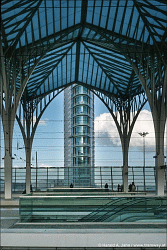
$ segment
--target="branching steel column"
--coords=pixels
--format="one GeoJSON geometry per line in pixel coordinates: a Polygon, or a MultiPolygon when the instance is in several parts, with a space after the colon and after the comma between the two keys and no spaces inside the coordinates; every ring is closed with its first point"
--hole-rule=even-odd
{"type": "Polygon", "coordinates": [[[12,156],[12,140],[13,134],[14,120],[14,116],[12,119],[13,114],[9,108],[7,111],[8,112],[3,112],[2,115],[2,119],[4,134],[4,146],[5,150],[4,155],[4,168],[5,186],[5,199],[11,199],[12,195],[12,156]]]}
{"type": "MultiPolygon", "coordinates": [[[[133,62],[132,66],[136,72],[145,90],[152,113],[153,120],[155,132],[156,148],[155,164],[156,168],[156,189],[157,195],[164,195],[164,180],[165,176],[164,165],[164,141],[165,125],[167,118],[167,66],[162,63],[161,60],[157,60],[156,55],[151,55],[149,59],[147,59],[147,74],[145,78],[139,68],[133,62]],[[155,64],[157,63],[158,70],[155,73],[155,64]],[[148,82],[150,83],[151,87],[149,90],[148,86],[148,82]],[[148,68],[151,64],[150,69],[148,68]],[[157,76],[158,73],[158,78],[157,76]]],[[[142,70],[145,67],[142,63],[140,65],[142,70]]]]}
{"type": "Polygon", "coordinates": [[[29,119],[26,120],[27,137],[28,138],[24,138],[25,144],[26,160],[26,193],[30,193],[31,177],[31,152],[33,139],[30,135],[31,120],[29,119]]]}
{"type": "MultiPolygon", "coordinates": [[[[23,114],[24,118],[16,114],[16,118],[20,128],[23,138],[25,147],[26,159],[26,194],[30,193],[31,175],[31,158],[32,146],[35,133],[40,120],[44,112],[48,106],[53,100],[56,96],[64,90],[64,87],[63,89],[53,92],[47,96],[43,97],[43,99],[38,99],[28,102],[25,97],[25,99],[22,104],[23,114]],[[36,117],[34,124],[33,121],[34,113],[36,117]],[[25,119],[26,126],[24,126],[24,121],[25,119]]],[[[21,102],[20,104],[20,108],[21,110],[21,102]]],[[[18,112],[21,113],[20,111],[18,112]]]]}
{"type": "Polygon", "coordinates": [[[12,99],[16,94],[15,92],[15,88],[16,72],[16,67],[13,65],[16,63],[14,59],[9,66],[6,61],[4,57],[2,47],[1,48],[1,54],[0,63],[1,73],[0,71],[1,79],[1,114],[3,127],[4,135],[4,146],[5,150],[4,155],[4,166],[5,188],[5,199],[11,199],[12,195],[12,144],[13,130],[14,126],[15,114],[16,110],[15,103],[12,99]],[[11,70],[11,66],[12,64],[13,68],[12,72],[9,70],[11,70]],[[11,87],[11,83],[12,81],[12,85],[11,87]]]}
{"type": "Polygon", "coordinates": [[[164,151],[164,141],[165,129],[165,125],[167,118],[166,113],[167,115],[167,110],[166,106],[167,100],[167,67],[166,65],[165,72],[164,84],[163,87],[162,95],[161,97],[160,93],[156,95],[157,99],[155,103],[155,101],[150,104],[150,105],[152,112],[154,124],[155,131],[156,147],[155,166],[156,164],[156,187],[157,195],[164,195],[164,182],[165,176],[164,151]]]}
{"type": "Polygon", "coordinates": [[[122,147],[123,159],[123,188],[124,192],[128,192],[128,161],[129,145],[132,133],[134,126],[139,114],[146,102],[147,101],[143,95],[141,102],[139,100],[137,106],[134,104],[138,102],[136,102],[135,97],[134,100],[130,100],[130,99],[125,102],[120,102],[118,101],[117,103],[111,100],[110,98],[99,92],[93,91],[105,105],[108,109],[113,118],[114,121],[118,130],[121,142],[122,147]],[[130,114],[132,113],[133,115],[130,114]]]}
{"type": "MultiPolygon", "coordinates": [[[[130,126],[130,111],[131,107],[129,106],[126,110],[122,110],[122,107],[119,111],[120,119],[120,124],[114,119],[120,136],[122,148],[123,158],[123,186],[124,192],[128,192],[128,158],[129,146],[132,130],[131,125],[129,128],[128,123],[130,126]],[[131,133],[130,131],[131,129],[131,133]]],[[[112,116],[114,115],[113,113],[112,116]]]]}
{"type": "Polygon", "coordinates": [[[23,103],[23,110],[24,108],[23,116],[25,117],[20,117],[17,115],[16,114],[16,119],[19,125],[23,138],[25,146],[26,160],[26,192],[27,194],[30,193],[31,175],[31,152],[33,140],[33,137],[31,133],[32,118],[33,114],[32,110],[28,110],[27,113],[25,112],[26,108],[26,103],[23,103]],[[25,127],[24,125],[24,120],[26,125],[25,127]],[[23,126],[22,124],[23,121],[23,126]]]}
{"type": "Polygon", "coordinates": [[[22,57],[16,58],[16,55],[10,60],[4,56],[3,51],[1,44],[0,43],[1,49],[1,56],[0,61],[1,65],[1,71],[0,73],[2,82],[1,83],[1,91],[2,89],[1,98],[1,110],[2,122],[4,131],[5,149],[4,161],[5,183],[5,199],[12,199],[12,143],[13,131],[16,114],[17,109],[19,102],[27,84],[28,80],[32,73],[34,69],[40,60],[43,55],[39,58],[35,62],[33,66],[31,66],[29,61],[27,68],[27,75],[23,77],[22,71],[23,67],[22,62],[22,57]],[[16,94],[16,82],[18,74],[20,77],[20,88],[16,94]]]}

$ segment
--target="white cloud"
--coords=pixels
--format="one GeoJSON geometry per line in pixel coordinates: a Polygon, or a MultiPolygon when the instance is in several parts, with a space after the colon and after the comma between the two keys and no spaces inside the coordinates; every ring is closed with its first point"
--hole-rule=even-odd
{"type": "MultiPolygon", "coordinates": [[[[38,124],[40,126],[46,126],[47,124],[48,119],[47,121],[46,117],[43,121],[41,118],[38,124]]],[[[33,123],[37,122],[36,121],[36,116],[33,116],[33,123]]]]}
{"type": "Polygon", "coordinates": [[[45,163],[43,163],[39,165],[39,167],[46,168],[52,168],[54,166],[43,164],[45,163]]]}
{"type": "MultiPolygon", "coordinates": [[[[110,113],[104,113],[99,116],[95,118],[95,136],[98,144],[101,145],[114,145],[121,146],[121,144],[118,132],[114,121],[110,113]]],[[[139,115],[134,127],[133,130],[130,143],[130,146],[138,147],[142,149],[143,143],[143,139],[138,133],[146,132],[150,133],[146,136],[145,141],[146,148],[147,147],[155,147],[155,142],[154,129],[151,112],[147,110],[142,110],[139,115]]],[[[118,118],[119,120],[119,115],[118,118]]]]}
{"type": "Polygon", "coordinates": [[[130,146],[134,146],[139,147],[143,146],[143,137],[138,134],[139,133],[147,132],[149,133],[145,138],[145,143],[146,147],[155,147],[155,136],[154,127],[153,123],[152,116],[151,112],[147,110],[142,110],[139,115],[137,120],[133,129],[132,135],[130,143],[130,146]]]}
{"type": "MultiPolygon", "coordinates": [[[[46,126],[47,124],[48,119],[46,117],[43,121],[41,118],[38,124],[38,126],[46,126]]],[[[33,116],[33,124],[35,124],[36,120],[36,116],[33,116]]],[[[23,124],[23,119],[22,122],[23,124]]]]}
{"type": "Polygon", "coordinates": [[[104,113],[99,116],[95,118],[94,128],[95,132],[95,138],[97,138],[97,143],[100,145],[111,145],[111,143],[119,146],[120,144],[119,133],[118,135],[117,129],[115,125],[115,123],[112,118],[110,113],[104,113]]]}

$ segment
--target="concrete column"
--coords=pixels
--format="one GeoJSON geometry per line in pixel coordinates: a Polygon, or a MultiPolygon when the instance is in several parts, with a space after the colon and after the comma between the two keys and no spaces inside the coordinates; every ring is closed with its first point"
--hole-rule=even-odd
{"type": "Polygon", "coordinates": [[[122,144],[123,160],[123,188],[124,192],[126,192],[127,194],[128,190],[128,158],[129,142],[129,137],[127,136],[122,136],[121,140],[122,144]]]}
{"type": "Polygon", "coordinates": [[[154,121],[155,125],[156,149],[155,168],[156,166],[156,192],[158,196],[163,196],[164,194],[165,175],[164,162],[164,138],[165,128],[165,124],[164,120],[159,122],[158,121],[154,121]]]}
{"type": "Polygon", "coordinates": [[[26,161],[26,194],[29,194],[30,193],[31,177],[31,156],[32,142],[31,144],[33,136],[33,134],[31,138],[31,134],[30,131],[31,123],[31,119],[27,119],[26,122],[27,137],[25,137],[25,133],[23,137],[24,139],[25,145],[26,161]]]}
{"type": "Polygon", "coordinates": [[[157,157],[156,160],[156,165],[155,163],[156,167],[156,194],[159,196],[164,196],[164,184],[165,172],[163,167],[164,165],[164,156],[162,153],[156,156],[157,157]]]}
{"type": "Polygon", "coordinates": [[[4,137],[4,149],[5,147],[4,156],[4,179],[5,187],[4,189],[5,199],[11,199],[12,197],[12,144],[13,128],[14,124],[11,113],[9,111],[9,114],[5,113],[3,117],[3,121],[4,137]]]}
{"type": "Polygon", "coordinates": [[[6,150],[5,149],[6,153],[5,151],[4,162],[4,173],[5,181],[5,185],[4,189],[5,199],[11,199],[12,197],[12,157],[10,153],[6,150]]]}
{"type": "Polygon", "coordinates": [[[29,194],[30,192],[31,177],[31,148],[26,148],[26,194],[29,194]]]}
{"type": "Polygon", "coordinates": [[[123,188],[124,192],[126,192],[127,194],[128,190],[128,150],[126,151],[125,149],[123,152],[123,188]]]}
{"type": "Polygon", "coordinates": [[[16,115],[16,118],[21,130],[24,142],[25,147],[26,161],[26,193],[28,194],[30,193],[31,175],[31,155],[32,145],[33,137],[35,132],[35,128],[33,128],[33,131],[31,135],[30,131],[31,123],[31,118],[27,119],[26,120],[26,131],[25,129],[21,122],[20,118],[16,115]]]}
{"type": "Polygon", "coordinates": [[[153,109],[153,116],[155,131],[156,149],[155,163],[156,171],[156,192],[158,196],[163,196],[164,194],[165,175],[164,162],[164,141],[165,127],[165,123],[166,119],[165,118],[165,114],[162,114],[158,116],[158,112],[155,112],[153,109]]]}

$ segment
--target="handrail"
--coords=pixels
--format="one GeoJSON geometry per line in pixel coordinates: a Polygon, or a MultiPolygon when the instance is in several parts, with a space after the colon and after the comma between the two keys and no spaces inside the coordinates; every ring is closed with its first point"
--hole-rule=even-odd
{"type": "MultiPolygon", "coordinates": [[[[141,219],[141,215],[133,215],[135,216],[130,216],[125,218],[122,220],[121,221],[121,222],[125,222],[126,221],[130,218],[132,219],[133,218],[139,218],[140,217],[141,219]]],[[[163,216],[165,212],[167,212],[167,209],[164,209],[165,211],[163,211],[163,214],[157,215],[155,216],[159,218],[160,216],[160,219],[162,215],[163,216]]],[[[150,210],[154,210],[154,208],[152,208],[148,211],[145,213],[149,213],[150,211],[150,210]]],[[[153,216],[150,215],[149,217],[151,218],[153,216]]],[[[146,215],[142,215],[144,216],[144,220],[146,215]]],[[[137,220],[133,220],[131,221],[135,221],[137,220]]],[[[160,205],[159,208],[161,207],[160,205]]],[[[143,217],[142,216],[142,218],[143,218],[143,217]]]]}
{"type": "MultiPolygon", "coordinates": [[[[106,209],[112,205],[116,204],[119,200],[120,203],[120,198],[117,198],[117,200],[113,202],[114,201],[111,201],[108,203],[102,206],[96,210],[89,214],[81,218],[79,221],[85,221],[89,220],[96,221],[100,219],[101,218],[102,222],[105,216],[106,218],[106,215],[116,210],[120,207],[120,205],[118,205],[111,210],[113,211],[109,211],[102,215],[97,218],[93,218],[101,212],[105,212],[106,209]]],[[[150,198],[145,198],[144,196],[144,199],[139,197],[135,197],[135,201],[133,200],[127,200],[127,198],[122,198],[123,201],[127,201],[126,203],[122,204],[121,203],[121,209],[120,209],[113,214],[111,215],[114,216],[119,213],[123,210],[133,205],[137,204],[141,202],[145,202],[150,200],[150,198]]],[[[158,208],[159,208],[163,205],[161,204],[158,208]]],[[[156,198],[156,200],[159,200],[159,198],[156,198]]]]}
{"type": "MultiPolygon", "coordinates": [[[[124,204],[123,208],[120,209],[120,211],[127,207],[128,207],[137,203],[141,201],[142,200],[135,202],[131,200],[129,201],[125,204],[129,204],[125,206],[124,204]]],[[[110,213],[111,213],[111,211],[108,211],[106,214],[101,216],[96,219],[95,222],[98,218],[99,221],[100,218],[104,218],[104,216],[105,216],[110,213]]],[[[115,210],[119,208],[119,206],[115,207],[112,211],[113,213],[113,210],[115,210]]],[[[117,210],[114,214],[114,215],[118,213],[118,212],[117,210]]],[[[139,199],[141,199],[140,197],[139,199]]]]}
{"type": "Polygon", "coordinates": [[[114,204],[120,199],[118,198],[114,198],[117,200],[112,201],[114,200],[110,201],[104,205],[103,205],[99,208],[98,208],[94,211],[87,215],[81,218],[80,221],[87,219],[90,217],[94,216],[96,214],[101,210],[99,209],[105,209],[106,207],[107,204],[107,208],[110,204],[110,203],[114,204]],[[105,205],[105,208],[104,207],[105,205]]]}
{"type": "MultiPolygon", "coordinates": [[[[85,221],[85,219],[89,219],[94,216],[98,214],[98,213],[103,211],[110,206],[116,204],[114,203],[120,202],[120,198],[117,198],[116,197],[116,201],[112,202],[114,201],[111,201],[102,206],[91,213],[87,215],[80,219],[80,221],[84,221],[83,220],[85,221]]],[[[127,201],[127,197],[125,198],[121,198],[123,201],[127,201]]],[[[116,208],[120,206],[118,204],[118,206],[116,208]]],[[[139,199],[141,199],[140,196],[139,199]]]]}
{"type": "MultiPolygon", "coordinates": [[[[130,216],[125,218],[122,220],[121,221],[121,222],[126,221],[126,219],[134,217],[139,217],[136,215],[132,216],[130,216]]],[[[145,213],[152,212],[150,211],[155,210],[155,208],[148,208],[146,212],[145,210],[145,213]]],[[[159,209],[162,205],[162,204],[158,207],[159,209]]],[[[157,209],[157,208],[156,207],[156,209],[157,209]]]]}
{"type": "MultiPolygon", "coordinates": [[[[146,202],[144,201],[148,201],[151,199],[149,198],[144,198],[146,200],[143,200],[143,198],[139,198],[137,201],[128,202],[131,204],[129,204],[125,206],[125,204],[122,208],[121,206],[121,209],[117,211],[113,214],[110,216],[113,217],[117,214],[118,216],[118,212],[119,213],[123,210],[135,204],[137,204],[141,202],[141,201],[146,202]]],[[[105,216],[110,213],[112,212],[110,211],[106,213],[106,214],[101,216],[96,219],[95,222],[98,218],[99,221],[100,218],[104,220],[100,220],[103,221],[105,220],[103,219],[104,217],[105,216]]],[[[115,208],[114,209],[114,210],[118,208],[119,206],[115,208]]],[[[160,198],[156,198],[156,200],[158,199],[160,198]]],[[[113,210],[112,211],[113,213],[113,210]]]]}
{"type": "MultiPolygon", "coordinates": [[[[43,191],[50,187],[59,186],[69,186],[71,182],[70,181],[70,166],[54,167],[40,167],[36,168],[35,166],[31,166],[31,182],[33,190],[39,190],[43,191]],[[65,171],[67,171],[65,177],[65,171]],[[36,174],[38,171],[38,175],[36,174]],[[36,178],[37,175],[37,180],[36,178]]],[[[91,175],[88,175],[87,182],[90,182],[90,176],[94,177],[94,184],[98,187],[103,187],[107,181],[109,188],[113,191],[117,191],[118,185],[122,183],[122,166],[95,166],[91,168],[91,175]]],[[[129,165],[129,169],[128,178],[130,183],[134,179],[137,191],[154,192],[156,191],[155,183],[155,179],[152,173],[154,166],[148,166],[146,167],[148,171],[146,181],[146,188],[144,190],[143,176],[142,178],[143,172],[143,167],[139,166],[133,167],[129,165]],[[136,176],[141,171],[141,177],[136,180],[135,176],[132,176],[131,168],[137,168],[136,176]]],[[[25,189],[26,169],[25,167],[12,167],[12,192],[21,192],[25,189]]],[[[1,189],[0,193],[4,192],[4,167],[0,167],[1,173],[1,179],[0,181],[1,189]]],[[[165,181],[165,186],[164,190],[166,193],[167,189],[166,180],[165,181]]],[[[167,174],[166,177],[167,179],[167,174]]]]}

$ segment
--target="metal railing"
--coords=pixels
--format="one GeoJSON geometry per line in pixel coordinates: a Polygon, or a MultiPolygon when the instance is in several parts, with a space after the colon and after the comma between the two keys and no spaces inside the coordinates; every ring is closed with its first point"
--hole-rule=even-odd
{"type": "Polygon", "coordinates": [[[158,219],[163,219],[165,220],[167,211],[166,206],[166,202],[165,198],[159,197],[161,198],[155,198],[157,197],[152,198],[134,197],[130,199],[121,197],[121,200],[119,196],[119,198],[112,200],[106,204],[96,209],[90,213],[80,219],[80,221],[85,222],[97,222],[110,221],[114,221],[115,218],[119,218],[115,221],[119,222],[124,221],[132,221],[146,219],[158,219]],[[121,215],[123,215],[122,219],[121,215]]]}
{"type": "MultiPolygon", "coordinates": [[[[34,166],[31,170],[31,182],[33,190],[39,190],[44,191],[48,188],[54,187],[67,186],[72,182],[73,182],[73,178],[81,178],[79,183],[83,183],[82,179],[88,178],[87,183],[91,183],[92,177],[84,174],[79,176],[74,175],[75,171],[74,172],[75,168],[53,167],[40,167],[36,168],[34,166]]],[[[105,184],[107,182],[110,189],[117,192],[118,187],[118,183],[120,186],[123,182],[122,178],[123,174],[122,171],[122,167],[116,166],[96,166],[93,171],[94,179],[94,186],[102,188],[105,184]]],[[[155,191],[155,180],[156,176],[155,167],[149,166],[145,167],[145,171],[143,171],[143,167],[139,166],[131,167],[130,165],[128,173],[128,182],[131,183],[134,181],[137,191],[155,191]]],[[[25,189],[26,175],[26,168],[24,167],[12,168],[12,192],[21,192],[25,189]]],[[[4,190],[4,170],[5,169],[1,168],[0,189],[2,193],[4,190]]],[[[165,170],[165,191],[167,191],[167,170],[165,170]]],[[[90,170],[90,166],[88,169],[90,170]]]]}

